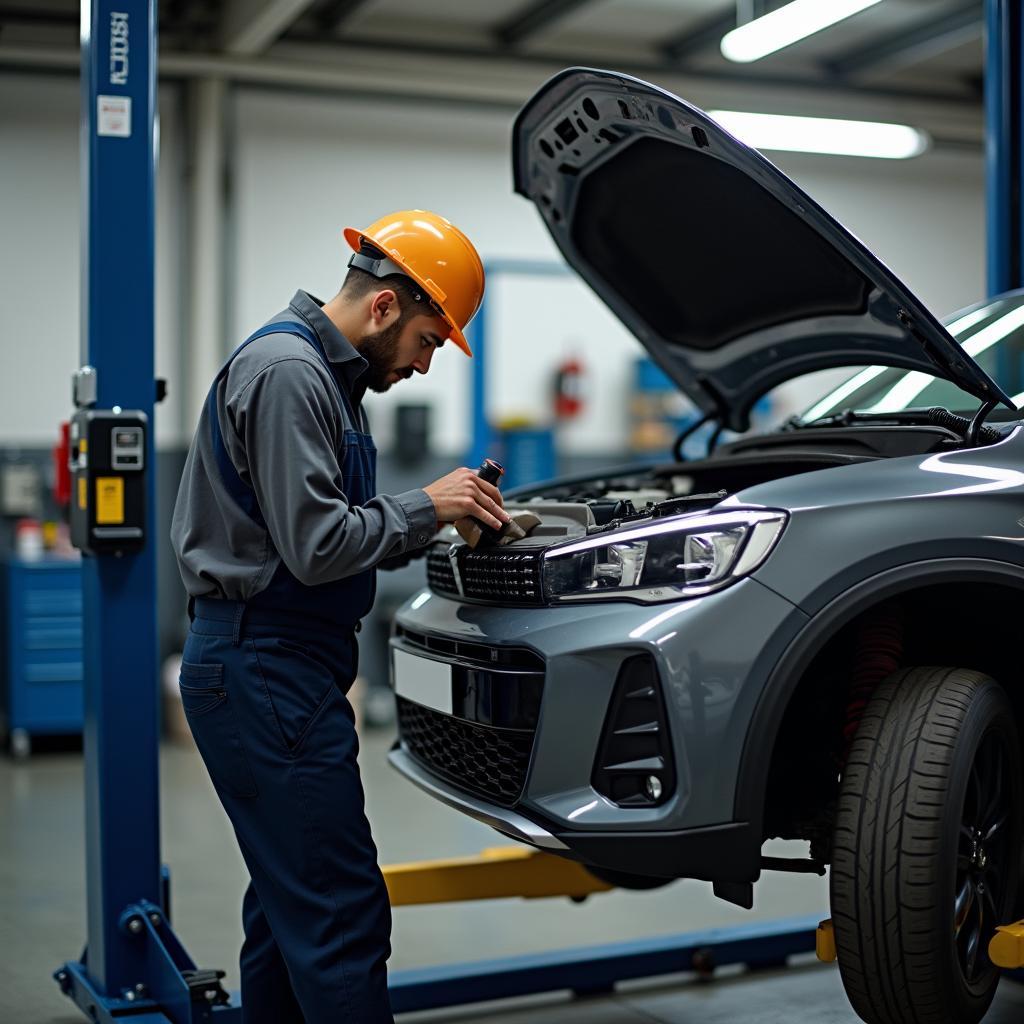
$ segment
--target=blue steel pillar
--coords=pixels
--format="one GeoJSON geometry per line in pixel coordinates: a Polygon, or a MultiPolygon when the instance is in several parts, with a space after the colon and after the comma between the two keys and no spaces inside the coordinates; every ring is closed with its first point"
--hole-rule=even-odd
{"type": "MultiPolygon", "coordinates": [[[[490,341],[488,319],[489,309],[486,294],[477,313],[466,332],[473,357],[471,365],[471,433],[467,465],[474,468],[482,464],[484,459],[492,456],[492,431],[487,409],[487,355],[490,341]]],[[[490,275],[491,271],[488,266],[484,273],[490,275]]]]}
{"type": "Polygon", "coordinates": [[[1022,199],[1024,180],[1024,28],[1024,12],[1021,0],[986,0],[986,43],[985,66],[987,243],[987,288],[990,296],[1024,286],[1024,203],[1022,199]]]}
{"type": "Polygon", "coordinates": [[[144,900],[161,905],[158,782],[158,711],[154,510],[154,213],[156,65],[156,0],[94,0],[83,6],[81,132],[82,211],[81,362],[96,368],[97,406],[143,410],[148,417],[146,547],[125,557],[101,556],[83,558],[87,914],[87,970],[94,987],[113,998],[145,981],[147,948],[120,923],[126,907],[144,900]]]}
{"type": "MultiPolygon", "coordinates": [[[[470,467],[479,466],[486,457],[493,457],[496,432],[490,421],[488,408],[487,365],[493,340],[493,325],[490,318],[490,307],[494,300],[489,298],[486,291],[480,307],[467,332],[467,338],[474,356],[471,368],[471,415],[472,433],[467,462],[470,467]]],[[[485,278],[489,287],[493,287],[497,278],[502,275],[533,275],[543,277],[569,277],[569,270],[564,264],[542,261],[510,258],[490,261],[485,264],[485,278]]]]}

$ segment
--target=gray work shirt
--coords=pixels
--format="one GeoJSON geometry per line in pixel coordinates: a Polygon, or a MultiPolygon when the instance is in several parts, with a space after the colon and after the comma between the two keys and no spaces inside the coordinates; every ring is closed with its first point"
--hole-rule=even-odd
{"type": "Polygon", "coordinates": [[[327,583],[367,570],[384,559],[427,544],[436,529],[435,505],[423,489],[376,497],[360,507],[349,504],[339,460],[345,429],[368,432],[361,401],[366,387],[359,382],[368,364],[322,311],[320,301],[299,290],[287,308],[269,321],[302,319],[319,337],[339,385],[347,392],[360,423],[351,423],[322,362],[305,339],[287,334],[274,334],[252,341],[233,360],[226,375],[218,382],[216,401],[225,448],[243,481],[252,486],[267,528],[260,526],[239,507],[221,480],[213,448],[206,405],[189,450],[172,518],[171,539],[187,594],[247,601],[267,587],[282,559],[290,573],[306,586],[327,583]]]}

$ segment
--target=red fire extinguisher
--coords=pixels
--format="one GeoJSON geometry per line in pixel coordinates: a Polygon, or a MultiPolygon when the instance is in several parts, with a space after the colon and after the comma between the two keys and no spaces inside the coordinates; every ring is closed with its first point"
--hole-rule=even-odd
{"type": "Polygon", "coordinates": [[[60,424],[60,433],[59,438],[53,449],[54,469],[54,500],[61,509],[66,508],[70,504],[71,482],[69,463],[70,445],[70,423],[65,421],[60,424]]]}
{"type": "Polygon", "coordinates": [[[554,414],[557,419],[562,420],[574,418],[583,410],[583,382],[584,370],[580,361],[573,357],[562,361],[556,369],[554,379],[554,414]]]}

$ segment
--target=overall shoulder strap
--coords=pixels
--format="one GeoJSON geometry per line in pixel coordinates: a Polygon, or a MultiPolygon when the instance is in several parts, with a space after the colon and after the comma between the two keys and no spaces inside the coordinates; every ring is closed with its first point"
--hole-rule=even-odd
{"type": "Polygon", "coordinates": [[[236,504],[255,522],[266,529],[265,520],[259,507],[254,488],[242,479],[228,453],[221,429],[217,406],[217,385],[226,375],[231,363],[242,349],[259,338],[278,333],[287,333],[301,338],[309,344],[324,365],[347,414],[352,424],[358,424],[347,396],[337,381],[321,341],[309,325],[299,320],[282,320],[265,325],[248,337],[227,360],[212,384],[206,402],[211,434],[212,449],[221,480],[236,504]]]}
{"type": "Polygon", "coordinates": [[[350,422],[358,429],[359,421],[356,417],[348,395],[338,382],[322,342],[317,334],[306,322],[299,320],[276,321],[266,325],[249,338],[245,344],[257,338],[276,333],[288,333],[300,337],[309,344],[324,366],[346,413],[350,422]]]}

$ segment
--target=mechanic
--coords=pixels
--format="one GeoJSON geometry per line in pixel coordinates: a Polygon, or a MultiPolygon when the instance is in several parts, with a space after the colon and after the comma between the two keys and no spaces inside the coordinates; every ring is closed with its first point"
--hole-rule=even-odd
{"type": "Polygon", "coordinates": [[[182,656],[180,687],[187,721],[235,833],[251,878],[242,905],[244,940],[240,956],[243,1020],[248,1024],[376,1024],[391,1021],[386,977],[391,911],[364,807],[353,712],[346,695],[356,675],[358,625],[373,603],[376,565],[426,546],[438,526],[470,514],[497,528],[507,521],[499,491],[464,467],[422,488],[395,495],[375,495],[375,451],[361,401],[366,390],[382,392],[415,372],[425,374],[446,338],[471,356],[463,330],[482,302],[483,266],[470,240],[446,219],[427,211],[405,210],[383,217],[364,231],[345,229],[345,239],[354,251],[340,292],[326,304],[299,290],[286,308],[239,346],[213,381],[186,462],[172,520],[172,540],[187,593],[191,625],[182,656]]]}

